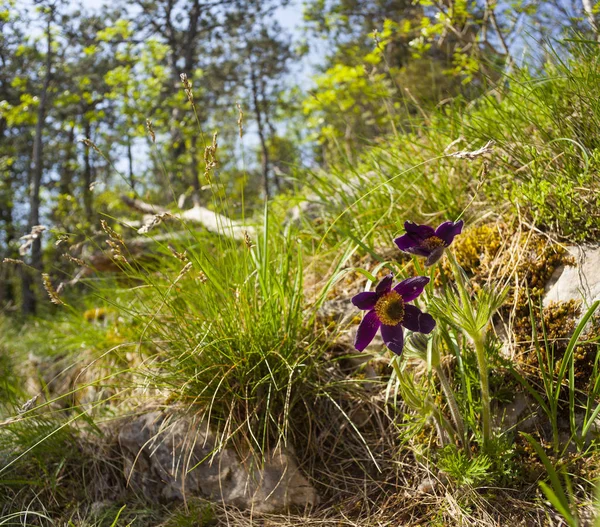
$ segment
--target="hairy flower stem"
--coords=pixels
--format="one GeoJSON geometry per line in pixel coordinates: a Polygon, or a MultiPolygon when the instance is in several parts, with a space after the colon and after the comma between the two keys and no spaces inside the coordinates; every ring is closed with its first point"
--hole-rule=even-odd
{"type": "Polygon", "coordinates": [[[395,372],[398,379],[399,381],[402,377],[402,372],[400,368],[399,361],[395,356],[392,356],[391,360],[392,366],[395,372]]]}
{"type": "Polygon", "coordinates": [[[434,368],[444,394],[446,398],[457,433],[463,446],[466,444],[465,440],[464,423],[457,404],[455,396],[448,379],[445,374],[442,367],[439,365],[434,368]]]}
{"type": "Polygon", "coordinates": [[[459,292],[463,309],[472,322],[472,329],[465,332],[473,339],[480,379],[482,411],[482,423],[483,449],[485,452],[488,448],[491,435],[491,417],[489,387],[489,375],[485,351],[485,333],[474,329],[476,326],[476,314],[473,308],[466,285],[462,269],[458,263],[454,254],[448,251],[448,257],[452,265],[455,282],[459,292]]]}
{"type": "Polygon", "coordinates": [[[483,449],[485,451],[488,449],[489,441],[491,434],[491,417],[490,406],[489,383],[489,375],[485,353],[485,349],[484,336],[480,334],[473,339],[476,354],[477,362],[480,377],[482,414],[483,449]]]}
{"type": "MultiPolygon", "coordinates": [[[[438,436],[440,446],[443,447],[448,443],[448,438],[452,437],[455,431],[432,399],[427,396],[422,403],[433,420],[438,436]]],[[[402,372],[399,361],[399,357],[393,356],[391,359],[391,364],[396,374],[399,383],[402,378],[402,372]]]]}
{"type": "Polygon", "coordinates": [[[458,289],[462,305],[465,310],[473,317],[473,312],[472,307],[466,285],[464,279],[463,271],[457,261],[455,255],[451,251],[447,251],[447,256],[451,263],[454,277],[456,285],[458,289]]]}

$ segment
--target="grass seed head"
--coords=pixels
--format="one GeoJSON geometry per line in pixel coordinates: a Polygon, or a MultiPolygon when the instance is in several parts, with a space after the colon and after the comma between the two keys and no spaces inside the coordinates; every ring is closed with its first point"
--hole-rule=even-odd
{"type": "Polygon", "coordinates": [[[205,167],[205,176],[209,182],[210,180],[210,173],[213,169],[217,167],[218,163],[216,156],[218,146],[217,137],[219,132],[215,132],[213,136],[212,144],[205,147],[204,155],[205,167]]]}
{"type": "Polygon", "coordinates": [[[4,258],[3,261],[4,264],[24,265],[25,265],[25,262],[23,260],[10,258],[4,258]]]}
{"type": "Polygon", "coordinates": [[[56,305],[66,305],[60,298],[57,292],[52,284],[49,276],[47,273],[43,273],[42,276],[43,284],[51,302],[56,305]]]}
{"type": "Polygon", "coordinates": [[[184,73],[180,73],[180,78],[184,87],[185,92],[189,102],[190,102],[192,106],[195,106],[193,94],[192,89],[192,85],[187,76],[188,75],[184,73]]]}
{"type": "Polygon", "coordinates": [[[61,234],[63,235],[59,235],[56,242],[55,241],[55,246],[58,246],[68,241],[69,239],[69,235],[67,234],[61,234]]]}
{"type": "Polygon", "coordinates": [[[124,241],[122,237],[122,236],[109,226],[105,220],[100,220],[100,222],[101,226],[104,231],[110,238],[112,240],[124,245],[124,241]]]}
{"type": "Polygon", "coordinates": [[[147,119],[146,122],[146,127],[149,135],[151,139],[152,143],[156,143],[156,137],[154,129],[151,120],[147,119]]]}
{"type": "Polygon", "coordinates": [[[86,266],[85,262],[82,260],[73,256],[68,253],[63,253],[62,257],[70,261],[71,262],[76,264],[82,267],[86,266]]]}
{"type": "Polygon", "coordinates": [[[252,249],[254,246],[251,239],[249,234],[247,231],[243,231],[244,239],[244,241],[248,249],[252,249]]]}
{"type": "Polygon", "coordinates": [[[188,262],[189,260],[186,252],[184,249],[183,253],[178,252],[173,246],[169,244],[168,247],[174,257],[183,262],[188,262]]]}
{"type": "Polygon", "coordinates": [[[102,153],[96,144],[88,138],[85,138],[80,141],[88,148],[90,147],[94,149],[98,154],[102,155],[102,153]]]}
{"type": "Polygon", "coordinates": [[[241,107],[240,103],[236,103],[236,104],[238,111],[238,119],[237,123],[239,131],[239,137],[242,138],[243,136],[243,120],[244,114],[241,107]]]}
{"type": "Polygon", "coordinates": [[[107,239],[106,242],[111,249],[112,256],[114,260],[126,263],[128,263],[126,258],[125,257],[122,253],[121,246],[121,244],[117,243],[110,239],[107,239]]]}
{"type": "Polygon", "coordinates": [[[176,278],[173,285],[177,284],[184,276],[188,273],[192,266],[192,262],[188,262],[181,270],[179,274],[176,278]]]}

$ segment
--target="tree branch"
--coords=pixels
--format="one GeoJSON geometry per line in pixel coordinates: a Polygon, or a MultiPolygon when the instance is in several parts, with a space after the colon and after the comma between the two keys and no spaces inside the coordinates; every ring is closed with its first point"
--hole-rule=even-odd
{"type": "MultiPolygon", "coordinates": [[[[200,206],[195,206],[181,213],[173,213],[170,215],[174,218],[198,224],[204,227],[207,231],[238,240],[244,240],[247,235],[254,236],[255,232],[255,228],[208,209],[200,206]]],[[[131,208],[147,215],[153,216],[169,212],[166,208],[147,203],[139,199],[134,199],[127,196],[122,196],[122,201],[131,208]]]]}

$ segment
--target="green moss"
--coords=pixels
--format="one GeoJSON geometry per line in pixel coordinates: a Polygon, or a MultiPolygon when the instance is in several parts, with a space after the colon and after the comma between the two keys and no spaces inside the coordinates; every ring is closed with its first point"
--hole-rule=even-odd
{"type": "Polygon", "coordinates": [[[452,247],[458,261],[463,268],[469,273],[475,275],[480,274],[490,267],[493,261],[497,256],[502,246],[502,233],[503,229],[500,225],[492,224],[485,224],[475,226],[469,229],[462,235],[457,237],[452,247]]]}

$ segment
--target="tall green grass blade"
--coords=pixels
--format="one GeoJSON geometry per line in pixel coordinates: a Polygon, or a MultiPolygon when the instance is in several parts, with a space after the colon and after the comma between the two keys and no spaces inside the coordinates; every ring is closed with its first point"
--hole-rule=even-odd
{"type": "Polygon", "coordinates": [[[558,474],[554,466],[544,451],[541,445],[529,434],[522,432],[521,433],[533,447],[545,468],[551,483],[551,488],[541,482],[540,485],[551,502],[564,517],[573,527],[577,527],[577,522],[570,509],[570,503],[566,495],[558,474]]]}

